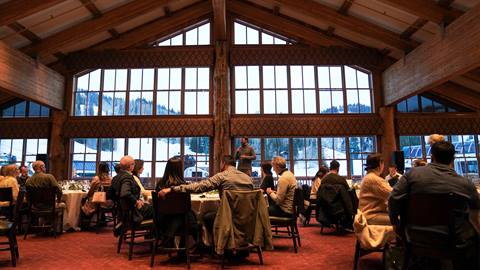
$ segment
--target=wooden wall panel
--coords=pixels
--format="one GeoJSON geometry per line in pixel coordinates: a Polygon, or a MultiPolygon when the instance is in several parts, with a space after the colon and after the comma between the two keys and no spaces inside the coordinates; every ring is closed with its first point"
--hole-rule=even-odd
{"type": "Polygon", "coordinates": [[[50,138],[51,126],[51,120],[44,118],[18,119],[15,119],[0,119],[0,138],[5,139],[14,139],[37,138],[50,138]]]}
{"type": "Polygon", "coordinates": [[[270,65],[281,64],[304,65],[355,65],[362,66],[366,68],[370,68],[376,66],[382,66],[384,58],[378,51],[371,49],[345,48],[338,47],[320,48],[311,48],[294,45],[263,45],[261,46],[233,46],[231,50],[231,65],[270,65]]]}
{"type": "Polygon", "coordinates": [[[271,116],[253,116],[233,117],[231,120],[231,136],[236,137],[244,135],[249,136],[335,136],[358,135],[379,135],[383,134],[383,122],[379,115],[368,115],[364,116],[358,115],[301,116],[287,116],[273,115],[271,116]]]}
{"type": "Polygon", "coordinates": [[[117,117],[79,118],[71,118],[67,120],[64,126],[64,136],[68,138],[103,138],[128,137],[132,138],[137,137],[167,137],[190,136],[213,136],[214,132],[213,121],[212,117],[202,117],[190,116],[192,117],[150,118],[141,117],[135,118],[131,117],[127,118],[117,117]]]}
{"type": "Polygon", "coordinates": [[[402,114],[398,113],[396,116],[396,130],[398,135],[426,135],[435,133],[442,134],[453,134],[457,135],[466,134],[480,134],[480,114],[475,113],[453,114],[455,113],[443,114],[433,113],[429,114],[425,113],[419,114],[406,113],[402,114]]]}
{"type": "Polygon", "coordinates": [[[166,67],[210,66],[214,65],[214,48],[211,46],[199,46],[197,47],[164,47],[144,49],[118,50],[93,51],[73,53],[66,58],[64,63],[68,70],[74,72],[78,72],[89,69],[104,68],[143,68],[166,67]]]}

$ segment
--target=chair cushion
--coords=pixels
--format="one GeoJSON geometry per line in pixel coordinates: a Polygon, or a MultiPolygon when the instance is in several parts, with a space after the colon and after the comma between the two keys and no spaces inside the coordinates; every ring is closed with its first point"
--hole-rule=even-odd
{"type": "Polygon", "coordinates": [[[269,218],[271,223],[272,222],[290,222],[294,219],[291,217],[283,217],[271,216],[269,218]]]}

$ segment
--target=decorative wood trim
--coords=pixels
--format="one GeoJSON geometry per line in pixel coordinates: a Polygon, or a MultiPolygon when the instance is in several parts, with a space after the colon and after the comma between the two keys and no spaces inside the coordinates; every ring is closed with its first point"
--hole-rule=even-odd
{"type": "Polygon", "coordinates": [[[347,48],[336,47],[322,48],[307,48],[297,45],[271,45],[253,46],[249,45],[241,46],[237,45],[232,47],[231,52],[231,65],[249,65],[253,64],[260,65],[274,65],[281,64],[304,65],[356,65],[364,67],[368,69],[374,66],[379,66],[384,62],[384,58],[378,51],[371,49],[347,48]]]}
{"type": "Polygon", "coordinates": [[[64,126],[64,137],[69,138],[101,138],[124,137],[159,137],[197,136],[214,136],[214,131],[213,118],[206,116],[177,116],[173,117],[160,117],[86,117],[76,118],[70,117],[66,122],[64,126]]]}
{"type": "Polygon", "coordinates": [[[412,113],[396,113],[396,130],[399,135],[426,135],[435,133],[442,134],[456,134],[460,135],[465,134],[476,134],[480,133],[480,114],[476,113],[424,113],[420,114],[412,113]]]}
{"type": "Polygon", "coordinates": [[[41,118],[17,119],[13,118],[9,119],[3,117],[0,121],[0,138],[4,139],[8,139],[43,138],[50,138],[50,134],[51,128],[52,123],[50,119],[46,118],[41,118]]]}
{"type": "Polygon", "coordinates": [[[192,47],[185,46],[181,47],[161,47],[145,49],[119,50],[94,51],[80,52],[71,54],[65,59],[64,63],[69,71],[80,71],[97,68],[144,68],[167,67],[213,66],[214,62],[214,50],[212,46],[200,46],[192,47]]]}
{"type": "Polygon", "coordinates": [[[275,115],[269,116],[265,115],[259,116],[236,116],[231,118],[231,137],[245,136],[270,136],[274,137],[279,136],[334,136],[357,135],[379,135],[383,134],[383,122],[379,115],[376,114],[372,115],[313,115],[284,115],[275,115]]]}

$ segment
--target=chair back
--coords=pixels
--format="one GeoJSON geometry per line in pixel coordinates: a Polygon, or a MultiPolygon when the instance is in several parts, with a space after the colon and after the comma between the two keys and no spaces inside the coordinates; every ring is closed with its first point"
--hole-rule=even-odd
{"type": "Polygon", "coordinates": [[[331,184],[322,184],[317,194],[317,221],[324,225],[329,226],[333,224],[339,224],[343,225],[347,227],[351,227],[353,223],[353,204],[351,195],[348,192],[343,185],[331,184]]]}
{"type": "MultiPolygon", "coordinates": [[[[8,211],[6,211],[8,219],[12,219],[13,218],[12,214],[13,216],[13,194],[12,187],[3,187],[5,188],[0,188],[0,202],[9,202],[9,205],[4,208],[8,211]]],[[[2,213],[5,213],[3,210],[2,213]]]]}
{"type": "Polygon", "coordinates": [[[16,202],[14,208],[12,221],[14,222],[14,228],[20,221],[21,223],[21,217],[20,212],[21,212],[25,196],[25,192],[24,190],[20,190],[17,196],[16,202]]]}
{"type": "Polygon", "coordinates": [[[403,212],[401,216],[401,225],[404,231],[407,246],[418,251],[425,256],[441,257],[446,256],[450,253],[455,250],[456,236],[456,220],[462,219],[462,214],[467,221],[469,217],[459,211],[466,210],[467,202],[465,197],[460,196],[453,193],[445,194],[413,194],[409,196],[407,207],[403,212]],[[438,253],[434,251],[442,250],[446,252],[438,253]]]}
{"type": "Polygon", "coordinates": [[[300,213],[303,214],[307,213],[306,212],[306,210],[304,206],[304,199],[303,190],[299,188],[295,188],[294,192],[293,207],[293,217],[296,218],[298,217],[300,213]]]}
{"type": "Polygon", "coordinates": [[[57,188],[55,187],[40,188],[36,187],[26,187],[27,194],[26,192],[28,204],[29,209],[41,210],[43,211],[50,210],[55,211],[57,188]]]}
{"type": "Polygon", "coordinates": [[[191,198],[189,193],[179,192],[173,192],[169,193],[163,198],[158,198],[158,192],[152,192],[152,203],[154,208],[154,212],[156,216],[161,215],[172,215],[183,214],[188,213],[191,209],[191,198]]]}

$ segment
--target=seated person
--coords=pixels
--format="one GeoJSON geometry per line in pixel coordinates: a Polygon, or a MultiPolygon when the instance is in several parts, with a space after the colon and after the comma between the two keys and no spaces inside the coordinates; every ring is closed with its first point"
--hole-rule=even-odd
{"type": "Polygon", "coordinates": [[[43,161],[38,160],[32,163],[32,167],[35,172],[28,180],[25,185],[27,189],[30,188],[44,188],[55,187],[56,190],[57,200],[59,203],[56,204],[56,208],[65,208],[65,203],[61,202],[62,194],[62,190],[55,177],[51,174],[46,173],[45,165],[43,161]]]}
{"type": "MultiPolygon", "coordinates": [[[[5,176],[1,178],[0,179],[0,188],[12,188],[12,192],[13,202],[11,203],[15,203],[17,197],[19,192],[19,186],[16,179],[17,170],[17,166],[15,164],[11,164],[3,167],[3,169],[5,176]]],[[[0,202],[0,207],[8,207],[10,202],[6,201],[2,202],[0,202]]]]}
{"type": "Polygon", "coordinates": [[[401,174],[397,172],[397,167],[395,163],[391,163],[388,168],[389,174],[385,177],[385,181],[388,182],[391,187],[392,187],[397,183],[399,179],[402,175],[401,174]]]}
{"type": "Polygon", "coordinates": [[[318,190],[320,187],[322,179],[327,175],[328,171],[328,170],[325,166],[321,165],[313,180],[312,189],[311,187],[309,199],[312,200],[316,200],[317,198],[317,194],[318,190]]]}
{"type": "MultiPolygon", "coordinates": [[[[156,186],[157,193],[163,189],[181,185],[186,183],[184,179],[183,166],[183,162],[181,158],[177,157],[173,157],[168,160],[165,169],[163,176],[156,186]]],[[[180,216],[171,215],[159,217],[159,220],[161,220],[161,227],[156,229],[159,229],[160,233],[168,239],[171,239],[178,230],[184,223],[184,216],[182,215],[180,216]]],[[[191,211],[189,217],[191,225],[196,223],[195,215],[191,211]]],[[[194,231],[194,237],[199,233],[194,231]]]]}
{"type": "Polygon", "coordinates": [[[153,216],[153,210],[151,205],[144,203],[144,201],[140,199],[141,194],[141,190],[134,178],[132,172],[134,168],[135,164],[134,159],[130,156],[124,156],[120,161],[122,168],[121,172],[117,175],[118,179],[112,179],[112,188],[117,192],[119,200],[125,200],[136,212],[134,215],[134,222],[140,222],[143,220],[151,219],[153,216]]]}
{"type": "MultiPolygon", "coordinates": [[[[93,198],[95,192],[100,191],[103,186],[111,186],[112,179],[110,176],[110,170],[108,164],[104,162],[101,162],[98,167],[98,171],[96,176],[94,176],[91,182],[89,191],[87,194],[87,199],[82,207],[82,211],[86,216],[90,216],[94,214],[97,208],[96,204],[92,202],[93,198]]],[[[104,191],[106,192],[106,188],[104,191]]]]}
{"type": "Polygon", "coordinates": [[[294,194],[297,187],[297,181],[293,173],[289,171],[286,167],[286,161],[283,157],[277,156],[272,159],[272,165],[273,169],[279,176],[277,187],[277,191],[273,191],[271,188],[267,188],[266,192],[272,200],[273,200],[274,204],[269,205],[269,215],[272,216],[285,217],[289,217],[293,214],[294,200],[294,194]]]}
{"type": "MultiPolygon", "coordinates": [[[[222,160],[222,171],[207,179],[197,182],[193,182],[189,184],[185,184],[161,189],[158,195],[160,197],[164,196],[170,192],[201,193],[217,189],[219,190],[219,194],[223,194],[223,190],[253,190],[253,183],[250,176],[236,169],[235,159],[230,155],[225,155],[222,160]]],[[[206,227],[211,232],[213,232],[213,227],[216,211],[204,215],[202,220],[206,227]]]]}
{"type": "Polygon", "coordinates": [[[147,202],[149,197],[151,200],[151,191],[147,191],[144,187],[140,179],[140,175],[143,173],[144,169],[144,161],[140,159],[135,159],[134,161],[135,163],[133,171],[132,170],[133,177],[135,181],[141,190],[141,199],[147,202]]]}
{"type": "Polygon", "coordinates": [[[22,187],[24,186],[29,177],[28,172],[28,167],[24,165],[23,164],[20,168],[20,174],[21,175],[17,176],[17,181],[19,186],[22,187]]]}
{"type": "Polygon", "coordinates": [[[328,174],[321,180],[323,184],[342,185],[345,187],[345,191],[350,189],[345,177],[343,177],[338,174],[340,165],[338,161],[334,160],[333,159],[330,163],[330,170],[328,174]]]}
{"type": "Polygon", "coordinates": [[[266,161],[265,161],[261,163],[261,167],[262,173],[264,176],[260,187],[265,193],[266,191],[266,189],[269,188],[273,189],[274,187],[274,180],[272,174],[273,176],[271,169],[272,171],[272,166],[270,162],[266,161]]]}

